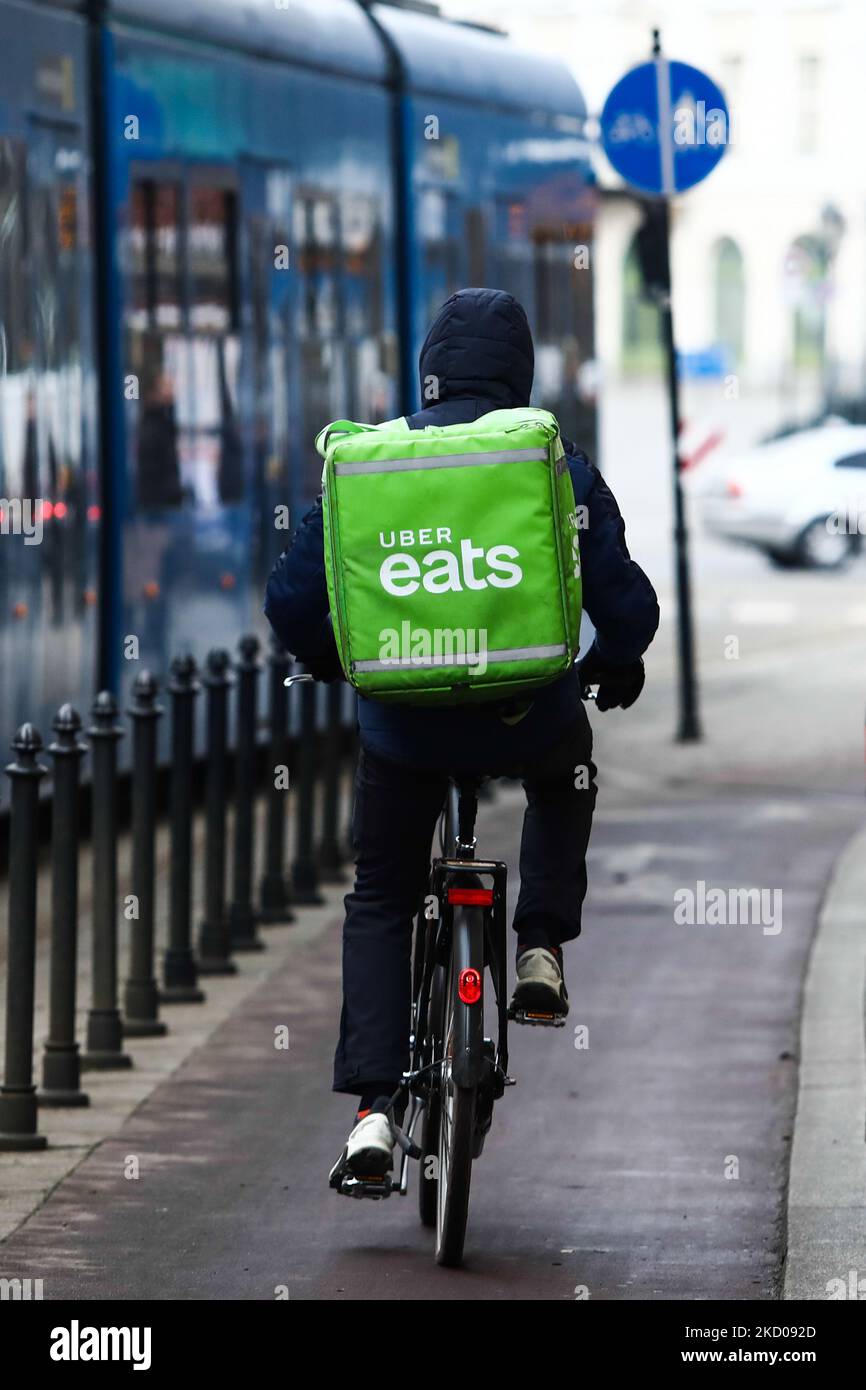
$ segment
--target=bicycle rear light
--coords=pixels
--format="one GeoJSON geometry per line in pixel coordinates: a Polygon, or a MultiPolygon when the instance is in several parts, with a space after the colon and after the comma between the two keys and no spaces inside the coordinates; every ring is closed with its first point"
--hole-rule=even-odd
{"type": "Polygon", "coordinates": [[[493,906],[493,889],[449,887],[448,892],[448,903],[453,905],[493,906]]]}
{"type": "Polygon", "coordinates": [[[458,993],[462,1002],[469,1005],[477,1003],[481,997],[482,989],[481,976],[478,970],[474,968],[465,968],[460,973],[458,984],[458,993]]]}

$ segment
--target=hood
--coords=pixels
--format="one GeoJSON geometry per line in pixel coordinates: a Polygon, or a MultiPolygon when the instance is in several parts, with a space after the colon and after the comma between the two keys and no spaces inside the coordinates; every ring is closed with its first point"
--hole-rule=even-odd
{"type": "Polygon", "coordinates": [[[428,400],[427,379],[432,376],[438,379],[438,401],[464,397],[481,398],[505,409],[529,405],[534,371],[534,352],[532,338],[524,308],[514,297],[504,291],[482,288],[466,288],[452,295],[443,305],[430,328],[420,353],[419,364],[422,401],[428,400]]]}

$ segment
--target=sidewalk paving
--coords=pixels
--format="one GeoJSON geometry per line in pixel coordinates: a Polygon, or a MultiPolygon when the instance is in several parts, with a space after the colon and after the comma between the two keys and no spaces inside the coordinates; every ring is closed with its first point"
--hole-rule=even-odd
{"type": "Polygon", "coordinates": [[[822,910],[805,983],[798,1099],[788,1195],[788,1244],[784,1292],[785,1299],[866,1298],[866,1029],[864,1025],[864,987],[866,983],[866,829],[851,841],[838,861],[822,910]]]}
{"type": "MultiPolygon", "coordinates": [[[[322,906],[296,909],[296,923],[269,925],[258,928],[267,950],[235,955],[236,976],[203,976],[199,983],[206,996],[204,1003],[162,1005],[159,1016],[169,1030],[163,1038],[124,1038],[124,1051],[134,1059],[131,1070],[82,1070],[81,1087],[91,1099],[89,1107],[39,1109],[39,1130],[48,1137],[48,1148],[30,1153],[0,1153],[0,1239],[1,1243],[102,1140],[120,1130],[130,1115],[273,973],[281,968],[294,945],[341,916],[343,895],[349,884],[321,884],[322,906]]],[[[41,1084],[43,1046],[48,1033],[50,941],[50,864],[47,852],[41,856],[38,890],[38,922],[34,1024],[34,1083],[41,1084]]],[[[91,984],[92,900],[90,844],[82,846],[79,868],[79,924],[77,970],[76,1035],[84,1053],[91,984]]],[[[158,826],[156,843],[155,972],[158,983],[162,978],[162,957],[168,941],[168,874],[170,855],[168,824],[158,826]]],[[[196,815],[193,830],[192,938],[196,943],[203,906],[203,815],[196,815]]],[[[4,886],[0,896],[0,1039],[5,1029],[7,898],[4,886]]],[[[131,945],[131,926],[118,910],[118,1003],[121,1008],[131,945]]],[[[123,834],[118,843],[119,903],[130,889],[131,835],[123,834]]],[[[257,861],[252,881],[258,886],[263,868],[264,834],[256,834],[257,861]]],[[[232,821],[229,813],[227,843],[230,866],[232,821]]],[[[231,873],[227,872],[227,894],[230,901],[231,873]]],[[[265,808],[258,806],[261,827],[265,808]]]]}

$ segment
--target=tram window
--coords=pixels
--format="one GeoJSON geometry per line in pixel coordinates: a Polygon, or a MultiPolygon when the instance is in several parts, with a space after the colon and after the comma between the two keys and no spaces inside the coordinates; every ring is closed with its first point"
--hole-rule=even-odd
{"type": "Polygon", "coordinates": [[[180,185],[141,177],[132,181],[124,243],[124,257],[128,288],[125,316],[127,332],[126,360],[139,385],[134,447],[137,505],[142,508],[178,507],[183,502],[179,465],[177,411],[178,388],[176,354],[172,350],[171,340],[157,329],[179,324],[181,313],[179,268],[177,262],[177,232],[180,185]],[[174,237],[169,230],[173,221],[174,237]]]}
{"type": "Polygon", "coordinates": [[[152,184],[144,181],[135,181],[132,186],[130,194],[129,217],[124,239],[124,247],[128,285],[126,318],[130,329],[144,331],[149,325],[150,311],[149,256],[149,233],[151,194],[152,184]]]}
{"type": "Polygon", "coordinates": [[[187,501],[209,506],[238,500],[243,491],[242,449],[235,408],[237,357],[236,196],[231,189],[193,179],[185,200],[182,180],[145,177],[133,181],[125,246],[128,282],[127,359],[139,380],[135,449],[138,506],[146,508],[179,507],[187,501]]]}
{"type": "Polygon", "coordinates": [[[152,253],[153,315],[156,328],[169,331],[177,330],[181,323],[181,294],[179,240],[180,230],[180,187],[173,183],[161,183],[154,186],[152,217],[152,253]]]}
{"type": "Polygon", "coordinates": [[[528,215],[525,202],[516,198],[502,198],[497,201],[495,212],[495,245],[493,258],[495,286],[511,293],[523,306],[529,317],[533,318],[534,296],[532,265],[532,247],[528,237],[528,215]]]}
{"type": "Polygon", "coordinates": [[[33,363],[33,331],[30,319],[30,266],[24,190],[24,152],[19,143],[0,138],[0,480],[2,497],[14,498],[36,495],[36,407],[31,370],[33,363]]]}
{"type": "Polygon", "coordinates": [[[311,222],[312,242],[317,248],[331,248],[335,246],[336,240],[336,211],[330,199],[314,199],[311,206],[312,216],[311,222]]]}
{"type": "Polygon", "coordinates": [[[377,202],[373,199],[357,192],[344,195],[340,205],[340,220],[343,251],[343,312],[349,395],[346,406],[354,418],[373,419],[386,418],[394,413],[394,381],[385,358],[383,287],[383,249],[377,202]]]}
{"type": "Polygon", "coordinates": [[[457,232],[458,220],[458,204],[456,195],[437,189],[426,189],[421,196],[419,215],[419,233],[423,243],[428,315],[428,320],[432,318],[446,299],[460,287],[460,244],[457,232]]]}
{"type": "Polygon", "coordinates": [[[304,447],[301,472],[301,491],[305,497],[313,496],[318,488],[321,464],[312,442],[322,423],[346,413],[345,361],[346,356],[343,291],[340,262],[340,223],[338,203],[333,197],[315,190],[298,190],[294,213],[296,263],[299,274],[298,323],[302,432],[304,447]]]}
{"type": "Polygon", "coordinates": [[[561,225],[556,229],[541,227],[534,231],[538,331],[540,337],[551,342],[577,342],[582,361],[592,357],[593,295],[592,275],[589,271],[592,243],[592,225],[587,222],[580,221],[561,225]]]}
{"type": "Polygon", "coordinates": [[[191,330],[226,334],[236,328],[238,317],[237,310],[234,256],[235,244],[235,198],[233,192],[224,188],[193,184],[189,190],[188,265],[191,293],[189,322],[191,330]]]}
{"type": "Polygon", "coordinates": [[[137,477],[137,501],[140,508],[179,507],[184,500],[180,472],[178,413],[179,378],[178,364],[173,339],[150,333],[139,340],[140,361],[138,371],[140,383],[140,400],[136,449],[137,477]]]}
{"type": "Polygon", "coordinates": [[[337,209],[333,199],[315,194],[303,194],[297,202],[295,217],[296,243],[298,247],[298,268],[302,276],[303,290],[299,307],[302,335],[316,339],[328,338],[337,333],[339,305],[337,283],[338,265],[337,252],[338,240],[337,209]]]}
{"type": "Polygon", "coordinates": [[[33,343],[30,322],[30,288],[25,187],[25,158],[23,144],[0,137],[0,364],[4,370],[2,375],[21,371],[32,359],[33,343]]]}
{"type": "Polygon", "coordinates": [[[465,242],[468,254],[468,282],[473,285],[484,285],[486,281],[486,230],[484,212],[480,207],[471,207],[465,211],[464,220],[465,242]]]}
{"type": "Polygon", "coordinates": [[[556,414],[565,433],[581,447],[593,451],[595,447],[595,405],[592,392],[582,385],[581,369],[592,357],[592,277],[575,263],[575,246],[591,246],[591,224],[583,222],[556,226],[536,226],[533,232],[535,257],[536,363],[534,398],[556,414]]]}
{"type": "Polygon", "coordinates": [[[378,335],[381,331],[383,322],[382,287],[382,249],[376,202],[367,196],[352,194],[345,196],[341,203],[340,216],[344,271],[348,286],[346,309],[346,329],[350,336],[378,335]]]}
{"type": "Polygon", "coordinates": [[[574,254],[575,244],[588,244],[586,227],[582,223],[559,229],[536,228],[534,233],[535,251],[535,282],[537,323],[540,336],[548,340],[557,340],[574,334],[577,311],[582,299],[581,287],[590,288],[591,281],[584,271],[575,267],[574,254]],[[580,231],[584,232],[584,243],[580,242],[580,231]]]}
{"type": "Polygon", "coordinates": [[[130,328],[142,332],[152,328],[168,331],[179,329],[182,317],[180,246],[181,190],[178,182],[156,181],[148,178],[134,181],[131,189],[128,225],[125,238],[125,255],[129,289],[127,321],[130,328]]]}

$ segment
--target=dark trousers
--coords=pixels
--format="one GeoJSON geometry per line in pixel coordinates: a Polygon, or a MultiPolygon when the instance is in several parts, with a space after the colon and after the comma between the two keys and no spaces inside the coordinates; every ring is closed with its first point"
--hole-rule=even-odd
{"type": "MultiPolygon", "coordinates": [[[[448,791],[448,770],[433,771],[404,766],[362,749],[356,781],[352,832],[357,858],[355,887],[345,898],[346,917],[343,934],[343,1005],[334,1074],[334,1090],[359,1095],[381,1083],[393,1091],[410,1063],[408,1045],[411,996],[411,954],[413,921],[426,891],[434,830],[448,791]]],[[[500,775],[519,774],[527,797],[520,852],[520,889],[513,925],[517,933],[531,923],[544,924],[554,945],[573,939],[580,933],[581,909],[587,886],[585,860],[596,794],[591,729],[581,706],[579,718],[565,739],[526,768],[498,769],[500,775]]],[[[488,845],[484,851],[496,858],[496,845],[488,845]]]]}

